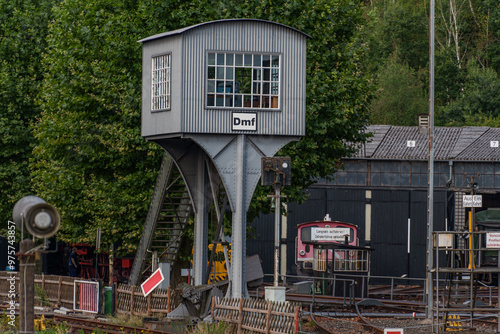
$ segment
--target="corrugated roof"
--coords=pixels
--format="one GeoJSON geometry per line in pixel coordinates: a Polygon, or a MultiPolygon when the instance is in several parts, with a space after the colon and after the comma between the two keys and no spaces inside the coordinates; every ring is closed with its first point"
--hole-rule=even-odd
{"type": "Polygon", "coordinates": [[[186,27],[171,31],[169,31],[151,36],[145,38],[138,41],[140,43],[142,43],[153,40],[170,36],[181,34],[189,30],[197,28],[203,26],[211,24],[223,23],[232,22],[242,22],[247,21],[260,22],[272,24],[277,25],[293,30],[302,34],[307,38],[312,38],[311,36],[299,30],[286,25],[270,21],[255,19],[226,19],[222,20],[218,20],[206,22],[186,27]]]}
{"type": "MultiPolygon", "coordinates": [[[[437,160],[500,161],[500,147],[495,147],[500,140],[500,128],[478,127],[435,127],[434,135],[434,158],[437,160]]],[[[382,125],[370,125],[366,131],[372,133],[373,137],[365,144],[360,149],[356,158],[403,160],[428,160],[428,136],[419,132],[419,127],[392,126],[382,125]]]]}

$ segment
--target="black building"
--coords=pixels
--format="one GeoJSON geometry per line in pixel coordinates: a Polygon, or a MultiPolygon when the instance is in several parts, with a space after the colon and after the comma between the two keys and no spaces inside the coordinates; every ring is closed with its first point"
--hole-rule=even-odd
{"type": "MultiPolygon", "coordinates": [[[[285,220],[287,235],[286,268],[287,274],[295,274],[294,262],[295,238],[297,234],[296,224],[321,219],[328,213],[332,220],[344,221],[359,225],[359,244],[373,246],[371,274],[377,276],[392,276],[425,277],[427,223],[428,135],[417,127],[402,127],[375,125],[366,129],[374,135],[369,142],[361,147],[355,157],[343,159],[344,169],[335,174],[333,181],[320,180],[307,190],[309,198],[303,205],[289,204],[289,215],[285,220]]],[[[500,206],[500,129],[485,127],[465,127],[461,128],[435,128],[434,145],[434,231],[466,229],[467,208],[462,205],[463,194],[470,194],[474,184],[474,193],[482,196],[482,208],[477,208],[475,212],[500,206]]],[[[247,241],[247,254],[261,254],[265,274],[273,272],[273,255],[274,235],[268,231],[273,226],[274,216],[269,214],[251,223],[255,229],[256,239],[247,241]]]]}

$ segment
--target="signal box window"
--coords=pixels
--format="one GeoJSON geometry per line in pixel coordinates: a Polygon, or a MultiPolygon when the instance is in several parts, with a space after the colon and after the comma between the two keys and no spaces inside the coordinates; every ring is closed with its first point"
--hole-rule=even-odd
{"type": "Polygon", "coordinates": [[[217,53],[211,51],[207,56],[206,106],[216,108],[267,109],[279,109],[280,93],[280,55],[270,54],[217,53]]]}
{"type": "Polygon", "coordinates": [[[171,54],[167,54],[163,55],[152,57],[152,69],[151,104],[151,110],[156,111],[169,110],[171,101],[171,54]]]}

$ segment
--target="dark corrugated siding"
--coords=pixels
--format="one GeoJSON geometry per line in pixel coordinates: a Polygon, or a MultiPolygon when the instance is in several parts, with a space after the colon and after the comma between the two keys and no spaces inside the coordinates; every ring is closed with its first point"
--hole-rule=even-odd
{"type": "MultiPolygon", "coordinates": [[[[372,190],[372,225],[370,246],[373,247],[371,274],[377,276],[400,276],[404,274],[414,278],[425,277],[426,249],[427,212],[426,191],[406,190],[388,190],[372,190]],[[411,217],[411,254],[407,254],[407,231],[408,217],[411,217]]],[[[333,220],[345,221],[358,225],[359,231],[360,244],[365,246],[365,190],[357,189],[344,189],[321,187],[309,188],[310,198],[301,205],[293,204],[289,206],[290,213],[288,218],[287,261],[288,274],[295,274],[294,252],[295,248],[294,242],[297,234],[296,224],[309,221],[322,220],[325,214],[329,213],[333,220]]],[[[259,253],[263,262],[263,269],[266,274],[272,274],[274,269],[274,214],[262,216],[250,225],[255,228],[256,239],[248,239],[247,244],[247,255],[259,253]]],[[[446,201],[445,192],[435,191],[434,220],[435,230],[444,230],[446,201]]]]}

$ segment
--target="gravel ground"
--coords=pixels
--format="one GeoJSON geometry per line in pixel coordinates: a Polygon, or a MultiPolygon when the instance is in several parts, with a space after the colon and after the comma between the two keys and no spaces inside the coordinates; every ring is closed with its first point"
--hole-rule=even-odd
{"type": "MultiPolygon", "coordinates": [[[[432,333],[430,321],[426,319],[400,318],[371,318],[373,319],[366,319],[379,328],[403,328],[405,334],[427,334],[432,333]]],[[[360,318],[333,318],[315,317],[321,326],[333,333],[346,334],[377,333],[376,331],[369,329],[361,324],[362,322],[360,318]]],[[[476,325],[475,330],[463,330],[458,333],[462,334],[476,333],[498,333],[492,326],[484,325],[476,325]]],[[[310,322],[301,328],[304,333],[321,333],[318,329],[313,327],[312,322],[310,322]]],[[[448,333],[450,332],[445,332],[441,331],[441,333],[448,333]]]]}

